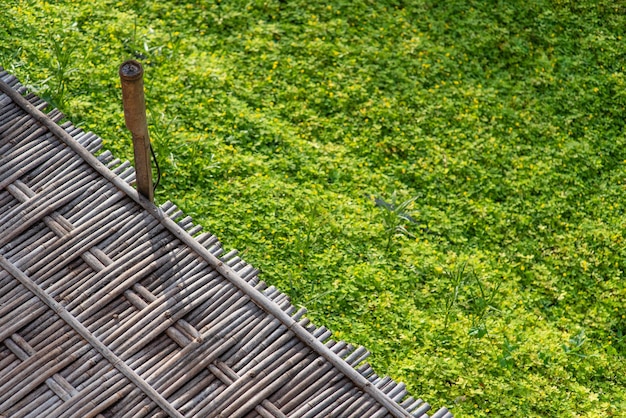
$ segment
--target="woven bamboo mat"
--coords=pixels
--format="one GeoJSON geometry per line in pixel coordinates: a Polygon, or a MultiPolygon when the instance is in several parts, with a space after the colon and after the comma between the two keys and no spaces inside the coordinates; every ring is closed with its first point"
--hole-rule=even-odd
{"type": "MultiPolygon", "coordinates": [[[[20,85],[17,79],[0,69],[0,417],[329,417],[428,417],[429,404],[408,396],[404,385],[376,374],[366,362],[367,350],[331,339],[328,329],[312,325],[301,310],[294,308],[286,295],[258,280],[256,271],[233,251],[225,254],[217,237],[203,232],[170,201],[158,208],[138,195],[131,186],[135,173],[128,163],[117,160],[108,152],[100,152],[101,139],[64,121],[64,116],[20,85]]],[[[431,417],[453,417],[444,407],[431,417]]]]}

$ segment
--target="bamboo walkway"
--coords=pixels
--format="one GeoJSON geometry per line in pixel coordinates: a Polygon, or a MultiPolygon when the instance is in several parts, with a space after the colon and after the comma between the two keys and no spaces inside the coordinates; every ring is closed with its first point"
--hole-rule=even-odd
{"type": "MultiPolygon", "coordinates": [[[[134,181],[134,170],[105,151],[98,153],[102,139],[67,122],[58,125],[64,116],[33,95],[0,67],[0,417],[308,417],[428,417],[429,404],[408,396],[404,385],[376,375],[365,361],[368,351],[332,339],[328,329],[312,325],[284,294],[258,280],[257,271],[232,252],[224,254],[218,239],[202,230],[170,202],[156,208],[129,185],[134,181]]],[[[444,407],[430,417],[449,418],[453,416],[444,407]]]]}

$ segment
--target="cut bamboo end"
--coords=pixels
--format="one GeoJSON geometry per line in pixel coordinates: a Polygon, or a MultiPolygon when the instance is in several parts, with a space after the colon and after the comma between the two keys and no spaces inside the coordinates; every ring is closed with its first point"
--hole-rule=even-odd
{"type": "Polygon", "coordinates": [[[137,60],[128,60],[121,65],[119,69],[119,74],[121,81],[123,105],[126,126],[130,131],[132,135],[137,186],[138,192],[147,198],[152,202],[154,201],[154,195],[152,183],[152,175],[150,155],[150,142],[147,125],[146,111],[143,80],[143,67],[137,60]]]}

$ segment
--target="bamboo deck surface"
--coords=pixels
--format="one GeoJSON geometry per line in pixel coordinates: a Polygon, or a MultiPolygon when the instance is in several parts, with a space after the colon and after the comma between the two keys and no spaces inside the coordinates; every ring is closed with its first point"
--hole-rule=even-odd
{"type": "MultiPolygon", "coordinates": [[[[17,79],[0,69],[0,417],[301,417],[428,417],[429,404],[408,396],[404,385],[377,375],[365,361],[367,350],[331,339],[330,330],[315,326],[280,291],[257,280],[258,271],[238,257],[236,250],[225,254],[217,238],[201,229],[169,202],[158,208],[142,197],[130,186],[134,180],[133,167],[116,159],[108,152],[99,152],[102,139],[61,120],[65,117],[20,85],[17,79]]],[[[449,418],[453,416],[443,407],[430,417],[449,418]]]]}

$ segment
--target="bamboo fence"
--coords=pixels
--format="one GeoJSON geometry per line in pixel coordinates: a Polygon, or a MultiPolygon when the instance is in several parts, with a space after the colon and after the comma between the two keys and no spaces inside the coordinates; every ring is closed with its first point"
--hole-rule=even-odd
{"type": "MultiPolygon", "coordinates": [[[[368,351],[333,339],[325,327],[316,327],[281,292],[257,279],[258,271],[238,257],[236,250],[225,254],[218,239],[196,225],[170,202],[157,208],[131,186],[135,179],[133,168],[100,150],[101,139],[64,121],[64,115],[27,91],[18,80],[0,68],[0,417],[338,417],[428,417],[429,404],[409,396],[403,384],[377,375],[365,361],[368,351]]],[[[453,415],[443,407],[430,417],[449,418],[453,415]]]]}

